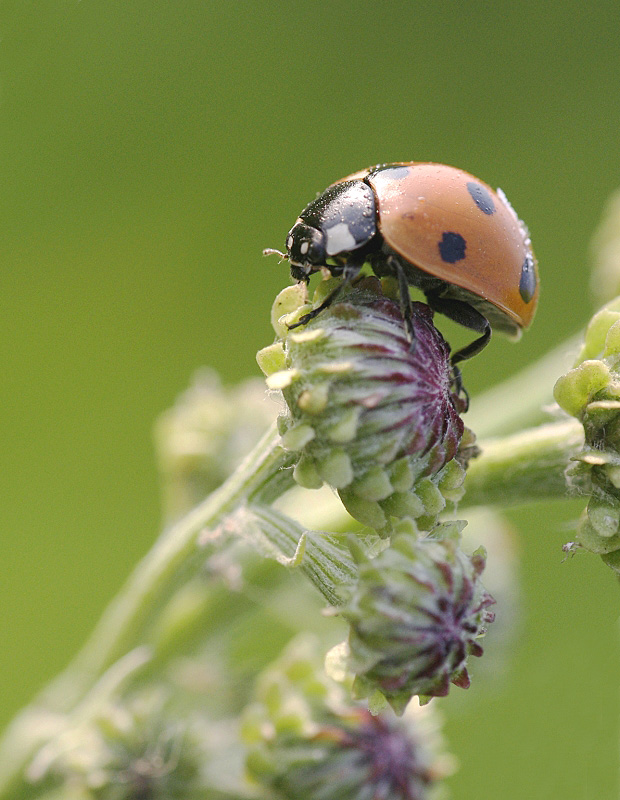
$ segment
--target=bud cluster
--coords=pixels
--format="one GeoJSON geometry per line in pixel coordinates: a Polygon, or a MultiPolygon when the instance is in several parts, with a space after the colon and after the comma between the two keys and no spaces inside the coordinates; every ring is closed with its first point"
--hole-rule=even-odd
{"type": "MultiPolygon", "coordinates": [[[[399,303],[385,294],[377,278],[366,278],[343,290],[340,298],[302,328],[289,329],[310,307],[304,303],[304,287],[293,286],[279,294],[274,307],[274,325],[280,341],[259,353],[259,363],[268,376],[268,387],[281,390],[288,409],[279,419],[283,446],[299,455],[294,472],[297,483],[307,488],[319,488],[324,482],[336,489],[350,514],[367,526],[388,533],[391,517],[417,518],[419,527],[430,529],[447,502],[460,499],[465,470],[455,460],[464,428],[459,415],[466,403],[454,392],[448,345],[432,323],[433,312],[423,303],[413,303],[414,351],[406,335],[399,303]]],[[[316,303],[333,285],[329,279],[320,288],[316,303]]]]}
{"type": "Polygon", "coordinates": [[[591,495],[587,508],[579,522],[576,539],[581,546],[599,555],[620,575],[620,299],[616,299],[601,309],[592,319],[586,332],[584,344],[575,367],[557,381],[554,392],[556,400],[562,409],[583,423],[585,438],[584,450],[575,458],[576,464],[568,469],[568,482],[579,491],[591,495]]]}

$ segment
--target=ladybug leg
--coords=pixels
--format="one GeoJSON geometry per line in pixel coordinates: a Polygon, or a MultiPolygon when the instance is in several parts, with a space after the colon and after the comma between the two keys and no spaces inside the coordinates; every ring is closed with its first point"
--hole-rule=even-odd
{"type": "Polygon", "coordinates": [[[463,395],[465,404],[464,411],[469,409],[469,395],[463,385],[461,370],[455,365],[461,361],[466,360],[481,352],[488,343],[491,336],[491,326],[485,317],[466,302],[442,297],[440,291],[428,292],[426,296],[429,306],[438,312],[469,329],[482,334],[481,336],[465,347],[452,354],[451,360],[454,389],[457,395],[463,395]]]}
{"type": "Polygon", "coordinates": [[[460,369],[452,362],[452,382],[456,396],[462,397],[463,395],[464,403],[463,413],[469,410],[470,399],[469,394],[463,385],[462,374],[460,369]]]}
{"type": "Polygon", "coordinates": [[[349,263],[344,266],[342,273],[342,281],[323,301],[319,306],[301,317],[297,323],[287,326],[291,330],[308,323],[334,302],[340,294],[345,286],[349,285],[360,273],[362,265],[354,263],[349,263]]]}
{"type": "Polygon", "coordinates": [[[490,340],[491,336],[491,328],[489,322],[481,315],[480,315],[484,322],[484,329],[481,336],[470,344],[454,353],[451,357],[451,362],[453,366],[457,363],[471,358],[481,352],[486,346],[490,340]]]}
{"type": "Polygon", "coordinates": [[[400,262],[396,258],[390,257],[387,261],[388,266],[392,274],[396,276],[398,283],[401,309],[407,334],[410,341],[410,353],[415,353],[416,341],[415,329],[413,322],[413,310],[408,280],[404,270],[400,262]]]}
{"type": "Polygon", "coordinates": [[[430,291],[426,296],[429,306],[434,310],[469,329],[482,334],[481,336],[468,345],[454,353],[450,359],[453,366],[459,362],[466,360],[480,353],[487,345],[491,336],[491,327],[488,321],[484,316],[465,301],[441,297],[440,292],[430,291]]]}

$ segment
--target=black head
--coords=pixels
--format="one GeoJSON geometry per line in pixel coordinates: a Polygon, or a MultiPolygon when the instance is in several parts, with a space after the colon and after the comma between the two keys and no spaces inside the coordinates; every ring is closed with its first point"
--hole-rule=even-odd
{"type": "Polygon", "coordinates": [[[372,189],[359,178],[336,183],[324,191],[303,210],[295,224],[288,233],[285,254],[273,249],[264,250],[264,254],[277,254],[290,261],[292,278],[299,281],[307,281],[312,274],[325,266],[334,275],[342,274],[344,265],[353,261],[361,265],[377,238],[376,208],[372,189]]]}
{"type": "Polygon", "coordinates": [[[299,219],[289,232],[286,242],[287,253],[291,266],[291,270],[306,277],[325,265],[326,256],[323,233],[299,219]]]}

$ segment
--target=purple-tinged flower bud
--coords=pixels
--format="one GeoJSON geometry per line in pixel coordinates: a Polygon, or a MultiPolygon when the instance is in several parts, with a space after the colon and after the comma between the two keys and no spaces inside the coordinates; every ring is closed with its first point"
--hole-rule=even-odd
{"type": "Polygon", "coordinates": [[[452,759],[443,753],[434,710],[412,705],[405,717],[399,721],[388,709],[375,717],[366,710],[346,703],[344,688],[325,675],[316,656],[317,642],[301,636],[289,646],[281,658],[262,675],[258,683],[256,701],[245,710],[244,735],[249,749],[247,768],[251,777],[278,798],[302,800],[358,800],[362,798],[383,798],[391,800],[432,800],[439,788],[438,781],[453,769],[452,759]]]}
{"type": "Polygon", "coordinates": [[[343,502],[353,517],[378,530],[389,529],[389,518],[406,516],[433,521],[448,499],[457,500],[464,475],[462,468],[454,461],[464,429],[459,413],[464,410],[464,400],[454,392],[448,345],[432,323],[433,312],[423,303],[413,303],[413,323],[416,339],[413,353],[405,329],[399,303],[384,294],[377,278],[367,278],[343,290],[341,298],[302,328],[287,329],[309,310],[296,286],[281,292],[274,307],[288,310],[297,303],[297,309],[279,318],[274,326],[282,340],[259,353],[259,362],[268,376],[268,386],[281,390],[289,411],[279,419],[283,446],[300,454],[295,469],[296,482],[307,488],[319,488],[324,482],[337,489],[343,502]],[[411,491],[426,477],[426,488],[417,496],[411,491]],[[440,472],[451,462],[449,478],[440,472]],[[442,485],[449,485],[448,495],[442,495],[442,485]]]}
{"type": "Polygon", "coordinates": [[[413,695],[427,697],[448,695],[450,682],[465,689],[470,685],[465,661],[469,655],[481,656],[482,650],[479,639],[495,616],[487,607],[495,602],[481,584],[480,576],[485,564],[485,553],[478,551],[468,558],[458,547],[458,523],[448,523],[440,527],[444,539],[428,538],[417,540],[412,536],[399,536],[377,557],[361,565],[359,581],[342,613],[350,624],[349,645],[350,666],[356,675],[355,690],[361,696],[369,696],[378,689],[398,714],[402,712],[413,695]]]}

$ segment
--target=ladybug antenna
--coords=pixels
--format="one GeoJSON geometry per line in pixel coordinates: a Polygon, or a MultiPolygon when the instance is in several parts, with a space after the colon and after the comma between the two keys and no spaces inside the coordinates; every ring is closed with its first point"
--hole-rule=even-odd
{"type": "Polygon", "coordinates": [[[276,249],[271,248],[267,248],[262,251],[263,256],[273,255],[277,255],[283,260],[289,260],[289,255],[280,251],[276,249]]]}

